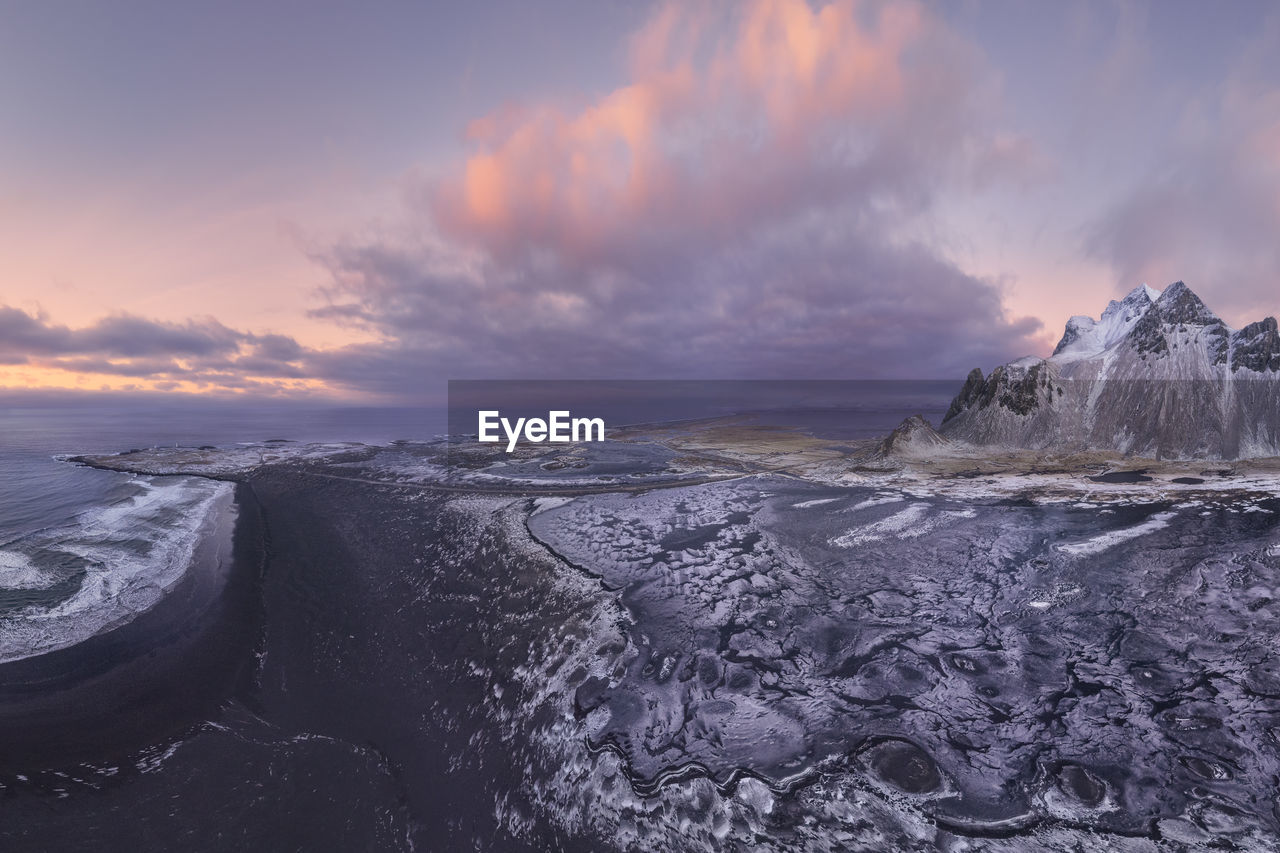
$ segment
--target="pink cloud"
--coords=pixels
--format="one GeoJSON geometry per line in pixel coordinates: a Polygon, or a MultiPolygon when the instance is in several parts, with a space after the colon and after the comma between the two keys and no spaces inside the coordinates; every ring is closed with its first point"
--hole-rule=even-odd
{"type": "Polygon", "coordinates": [[[502,254],[537,247],[581,260],[595,260],[625,241],[632,245],[649,234],[727,233],[810,206],[861,194],[868,203],[914,204],[940,172],[958,166],[986,174],[1001,160],[1025,161],[1025,144],[995,143],[972,133],[973,119],[990,113],[989,81],[982,77],[980,58],[918,3],[841,0],[816,8],[801,0],[757,0],[729,7],[666,5],[631,40],[630,82],[575,110],[549,104],[505,108],[473,123],[467,131],[472,151],[458,171],[435,187],[431,202],[434,218],[445,232],[502,254]]]}
{"type": "Polygon", "coordinates": [[[325,306],[312,313],[375,333],[382,341],[320,366],[340,381],[400,388],[419,380],[422,363],[447,376],[849,377],[963,376],[974,364],[990,365],[1028,351],[1039,321],[1009,316],[999,286],[959,270],[934,247],[929,220],[937,195],[1023,176],[1038,161],[1035,146],[1001,128],[1000,82],[979,51],[913,0],[843,0],[816,6],[800,0],[755,1],[661,6],[630,40],[626,83],[570,108],[563,99],[504,105],[467,126],[469,153],[441,181],[413,186],[410,237],[394,234],[346,242],[316,256],[332,275],[325,306]]]}

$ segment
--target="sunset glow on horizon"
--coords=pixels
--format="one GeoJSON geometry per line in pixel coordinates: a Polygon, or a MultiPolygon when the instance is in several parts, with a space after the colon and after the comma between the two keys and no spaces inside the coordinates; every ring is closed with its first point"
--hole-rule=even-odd
{"type": "Polygon", "coordinates": [[[0,45],[0,389],[143,391],[358,401],[418,401],[448,378],[955,378],[1026,354],[1047,355],[1070,314],[1094,314],[1135,286],[1185,280],[1234,327],[1280,311],[1280,12],[1272,4],[1100,3],[1073,5],[780,0],[687,4],[565,3],[538,9],[512,2],[428,9],[381,2],[351,9],[194,3],[172,8],[13,4],[0,45]]]}

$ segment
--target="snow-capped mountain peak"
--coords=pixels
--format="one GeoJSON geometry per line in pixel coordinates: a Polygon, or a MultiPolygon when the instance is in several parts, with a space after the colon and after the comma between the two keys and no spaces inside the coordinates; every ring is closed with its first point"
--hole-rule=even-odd
{"type": "Polygon", "coordinates": [[[1134,289],[1121,300],[1112,300],[1097,321],[1088,316],[1078,315],[1069,319],[1063,336],[1050,358],[1065,363],[1095,356],[1121,342],[1162,294],[1144,284],[1134,289]]]}
{"type": "Polygon", "coordinates": [[[976,443],[1038,448],[1107,449],[1142,455],[1191,458],[1233,458],[1249,455],[1280,456],[1280,326],[1270,317],[1237,331],[1229,328],[1183,281],[1160,291],[1140,285],[1119,301],[1112,301],[1097,321],[1087,316],[1071,317],[1059,344],[1048,359],[1024,358],[996,368],[986,377],[976,368],[969,376],[943,422],[943,435],[976,443]]]}

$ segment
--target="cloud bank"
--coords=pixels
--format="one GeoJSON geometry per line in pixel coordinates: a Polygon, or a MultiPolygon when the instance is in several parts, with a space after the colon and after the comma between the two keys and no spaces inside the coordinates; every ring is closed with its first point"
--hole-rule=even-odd
{"type": "Polygon", "coordinates": [[[41,314],[32,314],[10,307],[0,306],[0,364],[105,376],[152,380],[150,387],[165,389],[182,387],[188,390],[236,390],[273,393],[302,389],[309,372],[305,362],[311,355],[292,339],[282,335],[257,335],[230,329],[212,318],[178,323],[159,322],[125,314],[108,317],[78,330],[54,323],[41,314]]]}
{"type": "Polygon", "coordinates": [[[937,377],[1034,348],[1039,321],[1007,317],[997,286],[956,269],[920,236],[936,195],[1023,178],[1036,159],[1031,143],[999,128],[998,84],[980,55],[917,3],[835,2],[816,9],[801,0],[760,0],[730,7],[667,5],[632,39],[629,83],[582,104],[512,104],[471,124],[466,162],[413,192],[415,234],[340,245],[316,257],[333,274],[326,305],[313,313],[376,332],[387,344],[360,349],[363,367],[346,365],[346,381],[397,386],[402,366],[449,376],[937,377]]]}
{"type": "MultiPolygon", "coordinates": [[[[430,162],[395,186],[404,202],[371,222],[352,212],[347,239],[315,238],[293,259],[312,262],[317,290],[290,315],[253,298],[297,287],[298,269],[247,257],[209,302],[238,313],[174,323],[119,313],[77,329],[0,301],[0,386],[56,384],[238,393],[368,395],[403,401],[430,396],[446,378],[944,378],[1048,348],[1050,332],[1007,306],[1044,317],[1097,309],[1107,293],[1184,278],[1234,320],[1272,313],[1280,264],[1280,64],[1280,14],[1248,3],[1216,12],[1095,5],[1049,13],[896,0],[714,0],[656,6],[629,39],[613,80],[587,92],[550,91],[499,104],[466,124],[452,155],[420,143],[430,162]],[[261,318],[358,344],[319,348],[248,328],[261,318]]],[[[31,281],[51,268],[17,265],[9,295],[30,307],[42,293],[31,281]]],[[[502,91],[532,89],[512,83],[511,57],[489,55],[476,76],[501,80],[502,91]]],[[[167,309],[198,289],[193,278],[141,297],[167,309]]],[[[416,104],[422,79],[389,71],[384,88],[416,104]]],[[[413,137],[434,115],[409,115],[381,131],[413,137]]],[[[568,20],[557,32],[568,46],[599,34],[568,20]]],[[[82,283],[48,276],[63,300],[82,283]]],[[[213,227],[201,251],[226,255],[213,227]]]]}

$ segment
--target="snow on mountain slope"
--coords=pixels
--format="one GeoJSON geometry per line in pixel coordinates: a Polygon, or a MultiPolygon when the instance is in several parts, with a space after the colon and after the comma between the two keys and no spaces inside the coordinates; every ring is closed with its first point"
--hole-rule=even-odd
{"type": "Polygon", "coordinates": [[[1238,331],[1228,327],[1181,281],[1161,292],[1142,286],[1109,305],[1098,321],[1082,316],[1069,319],[1062,339],[1049,359],[1026,358],[995,368],[988,377],[974,369],[943,420],[942,432],[946,437],[984,445],[1071,450],[1102,449],[1160,458],[1232,458],[1280,455],[1280,337],[1274,317],[1253,323],[1238,331]]]}
{"type": "Polygon", "coordinates": [[[1143,285],[1130,292],[1122,301],[1111,301],[1098,322],[1087,316],[1075,316],[1069,319],[1064,335],[1054,351],[1052,358],[1061,363],[1070,362],[1092,357],[1120,343],[1160,295],[1160,292],[1143,285]]]}

